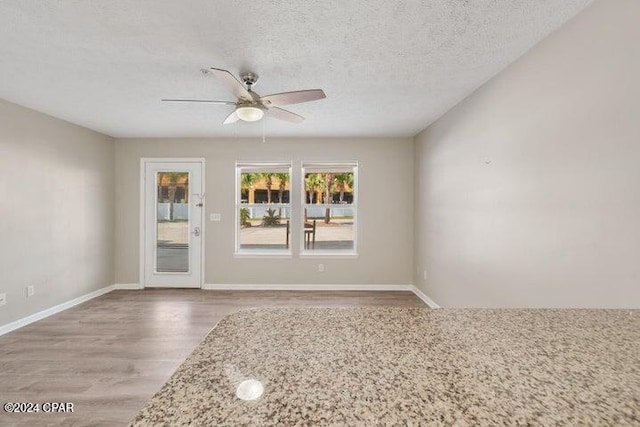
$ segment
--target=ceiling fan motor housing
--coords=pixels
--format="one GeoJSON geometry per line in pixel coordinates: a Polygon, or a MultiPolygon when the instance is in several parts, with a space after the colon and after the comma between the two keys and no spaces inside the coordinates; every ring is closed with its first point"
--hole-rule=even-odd
{"type": "Polygon", "coordinates": [[[256,83],[258,79],[258,75],[252,72],[241,72],[240,75],[241,80],[248,86],[250,87],[256,83]]]}

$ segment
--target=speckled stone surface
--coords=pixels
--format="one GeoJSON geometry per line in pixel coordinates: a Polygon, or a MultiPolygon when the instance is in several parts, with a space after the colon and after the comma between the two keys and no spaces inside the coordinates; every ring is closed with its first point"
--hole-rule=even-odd
{"type": "Polygon", "coordinates": [[[377,308],[347,309],[275,309],[246,310],[224,318],[132,422],[131,426],[164,425],[212,426],[217,425],[459,425],[640,425],[640,310],[504,310],[377,308]],[[262,382],[265,393],[256,400],[244,401],[236,397],[236,387],[247,378],[262,382]]]}

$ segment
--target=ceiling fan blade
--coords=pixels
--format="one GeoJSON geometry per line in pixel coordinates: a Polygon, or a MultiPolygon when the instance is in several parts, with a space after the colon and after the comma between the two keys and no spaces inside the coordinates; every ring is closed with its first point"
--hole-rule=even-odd
{"type": "Polygon", "coordinates": [[[265,114],[271,117],[282,120],[294,123],[298,123],[302,122],[306,119],[301,116],[286,110],[276,107],[271,107],[266,110],[265,114]]]}
{"type": "Polygon", "coordinates": [[[261,97],[261,102],[267,106],[272,105],[278,106],[283,105],[287,105],[312,101],[326,98],[325,92],[321,89],[314,89],[312,90],[305,90],[288,92],[268,95],[261,97]]]}
{"type": "Polygon", "coordinates": [[[229,71],[215,68],[209,68],[207,71],[212,74],[222,83],[225,88],[238,98],[241,98],[247,101],[253,102],[253,98],[249,92],[242,83],[235,78],[229,71]]]}
{"type": "Polygon", "coordinates": [[[224,125],[234,123],[238,121],[239,119],[238,115],[237,114],[235,109],[224,121],[223,123],[224,125]]]}
{"type": "Polygon", "coordinates": [[[209,103],[223,105],[233,105],[237,104],[235,102],[227,101],[206,100],[190,99],[163,99],[160,101],[167,102],[182,102],[203,103],[209,103]]]}

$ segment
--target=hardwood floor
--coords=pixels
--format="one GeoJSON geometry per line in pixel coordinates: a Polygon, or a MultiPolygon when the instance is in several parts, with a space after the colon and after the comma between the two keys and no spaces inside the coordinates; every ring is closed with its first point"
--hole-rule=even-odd
{"type": "Polygon", "coordinates": [[[424,307],[424,303],[410,292],[355,292],[231,291],[149,289],[141,291],[115,291],[63,312],[0,337],[0,402],[73,402],[75,411],[70,414],[61,413],[9,414],[0,409],[0,426],[111,426],[126,425],[162,385],[222,317],[244,308],[272,306],[311,306],[334,307],[383,306],[424,307]]]}

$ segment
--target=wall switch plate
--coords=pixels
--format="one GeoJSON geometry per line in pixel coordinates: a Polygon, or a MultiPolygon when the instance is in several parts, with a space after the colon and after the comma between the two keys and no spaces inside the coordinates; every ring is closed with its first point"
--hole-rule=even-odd
{"type": "Polygon", "coordinates": [[[423,278],[426,282],[427,278],[427,272],[425,269],[423,272],[423,278]]]}
{"type": "Polygon", "coordinates": [[[30,297],[34,295],[35,293],[35,289],[33,285],[31,285],[27,287],[27,297],[30,297]]]}
{"type": "Polygon", "coordinates": [[[325,267],[324,264],[318,264],[318,272],[324,272],[325,267]]]}
{"type": "Polygon", "coordinates": [[[221,221],[221,214],[219,213],[214,213],[210,214],[210,221],[221,221]]]}
{"type": "Polygon", "coordinates": [[[2,306],[6,304],[6,293],[2,293],[1,295],[0,293],[0,306],[2,306]]]}

